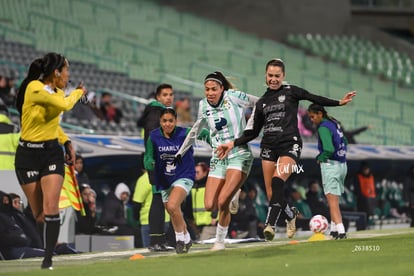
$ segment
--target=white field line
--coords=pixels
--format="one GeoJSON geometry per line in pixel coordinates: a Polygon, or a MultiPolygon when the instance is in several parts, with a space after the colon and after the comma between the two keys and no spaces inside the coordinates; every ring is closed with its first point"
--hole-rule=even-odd
{"type": "MultiPolygon", "coordinates": [[[[154,253],[145,248],[137,249],[119,251],[97,252],[85,253],[70,255],[61,255],[52,257],[54,261],[59,262],[79,260],[90,260],[95,259],[106,260],[106,259],[110,260],[115,257],[118,259],[124,257],[130,257],[136,254],[141,254],[145,257],[155,257],[172,255],[176,254],[174,250],[163,252],[158,252],[154,253]]],[[[348,233],[348,238],[351,239],[372,238],[376,237],[394,235],[414,233],[414,228],[408,228],[406,229],[398,229],[398,231],[363,231],[348,233]]],[[[277,246],[289,244],[292,240],[283,239],[285,240],[275,240],[271,242],[232,243],[226,244],[226,250],[229,250],[241,248],[246,248],[268,246],[277,246]]],[[[208,251],[210,248],[210,244],[204,244],[205,247],[202,248],[195,246],[190,250],[189,254],[204,252],[208,251]]],[[[20,262],[39,262],[42,258],[30,258],[28,259],[17,260],[20,262]]],[[[307,241],[307,239],[303,239],[297,240],[293,239],[294,241],[302,243],[307,241]]]]}

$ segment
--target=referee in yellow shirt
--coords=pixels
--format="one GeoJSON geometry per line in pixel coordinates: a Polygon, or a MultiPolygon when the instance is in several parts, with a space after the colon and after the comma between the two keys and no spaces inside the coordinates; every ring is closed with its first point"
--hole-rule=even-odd
{"type": "Polygon", "coordinates": [[[27,75],[22,83],[17,96],[16,105],[21,117],[21,136],[16,153],[15,164],[16,175],[32,209],[33,215],[39,225],[43,225],[43,239],[45,246],[45,254],[41,268],[46,269],[52,269],[52,256],[58,238],[60,225],[59,210],[58,206],[60,193],[64,178],[64,162],[73,163],[75,159],[75,153],[68,137],[63,131],[59,124],[62,112],[72,109],[76,102],[87,92],[82,83],[66,97],[64,91],[69,79],[69,61],[63,56],[56,53],[48,53],[42,58],[35,59],[31,64],[27,75]],[[64,152],[62,146],[64,144],[64,152]]]}

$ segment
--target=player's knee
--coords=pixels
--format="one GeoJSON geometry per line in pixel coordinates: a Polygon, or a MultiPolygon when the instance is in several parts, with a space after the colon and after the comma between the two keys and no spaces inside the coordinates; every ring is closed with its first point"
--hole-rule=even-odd
{"type": "Polygon", "coordinates": [[[208,211],[214,211],[216,209],[213,202],[207,201],[205,201],[205,209],[208,211]]]}
{"type": "Polygon", "coordinates": [[[173,202],[168,202],[166,205],[167,212],[171,215],[176,214],[179,208],[177,208],[176,204],[172,203],[173,202]]]}
{"type": "Polygon", "coordinates": [[[230,204],[229,200],[225,199],[226,198],[222,199],[224,198],[220,199],[219,197],[218,204],[218,209],[221,210],[225,210],[227,208],[228,210],[229,206],[229,202],[230,204]]]}

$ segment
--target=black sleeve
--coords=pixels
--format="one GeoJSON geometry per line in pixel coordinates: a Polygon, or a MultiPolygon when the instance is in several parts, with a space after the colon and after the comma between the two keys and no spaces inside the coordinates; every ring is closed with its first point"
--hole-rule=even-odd
{"type": "Polygon", "coordinates": [[[368,129],[368,127],[366,126],[352,130],[348,131],[350,130],[345,131],[349,134],[347,135],[351,135],[353,136],[358,134],[368,129]]]}
{"type": "Polygon", "coordinates": [[[105,200],[104,203],[103,210],[101,216],[101,224],[106,226],[125,225],[126,223],[126,217],[124,216],[124,212],[123,208],[117,199],[113,191],[107,195],[105,200]]]}
{"type": "Polygon", "coordinates": [[[147,115],[149,108],[149,106],[147,105],[144,110],[142,115],[141,116],[137,121],[137,127],[142,127],[140,128],[144,127],[144,125],[147,115]]]}
{"type": "Polygon", "coordinates": [[[292,91],[298,98],[298,100],[307,100],[320,105],[325,106],[339,106],[339,101],[337,100],[330,99],[325,97],[313,94],[306,90],[302,88],[295,86],[290,86],[292,87],[292,91]]]}
{"type": "Polygon", "coordinates": [[[43,244],[40,236],[36,228],[36,224],[35,226],[30,220],[25,217],[23,213],[19,213],[18,211],[13,211],[13,215],[15,219],[15,220],[20,226],[23,230],[25,234],[29,237],[30,243],[30,247],[37,248],[43,248],[43,244]]]}
{"type": "Polygon", "coordinates": [[[247,144],[250,141],[254,139],[259,135],[264,123],[264,116],[262,106],[262,100],[258,100],[252,112],[252,114],[250,118],[247,123],[246,127],[242,135],[234,141],[234,146],[238,146],[247,144]]]}
{"type": "Polygon", "coordinates": [[[8,216],[0,213],[0,248],[15,247],[21,247],[28,246],[29,242],[29,241],[23,230],[8,216]]]}
{"type": "Polygon", "coordinates": [[[132,205],[133,213],[134,220],[135,218],[138,222],[140,218],[140,212],[142,205],[142,203],[138,203],[138,202],[131,201],[132,205]]]}

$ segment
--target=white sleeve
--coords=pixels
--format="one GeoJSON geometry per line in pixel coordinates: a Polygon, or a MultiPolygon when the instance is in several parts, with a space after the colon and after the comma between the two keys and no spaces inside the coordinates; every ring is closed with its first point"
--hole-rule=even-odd
{"type": "Polygon", "coordinates": [[[248,108],[249,107],[253,107],[254,108],[256,103],[259,99],[259,97],[249,94],[246,94],[248,98],[249,104],[248,108]]]}
{"type": "Polygon", "coordinates": [[[192,146],[199,135],[199,134],[203,128],[202,125],[203,119],[201,118],[199,118],[194,124],[193,126],[187,135],[186,138],[178,151],[175,156],[177,157],[179,155],[183,156],[191,147],[192,146]]]}
{"type": "Polygon", "coordinates": [[[231,97],[232,102],[233,102],[240,106],[244,108],[253,107],[254,107],[256,102],[258,101],[259,97],[240,91],[232,90],[228,90],[227,92],[229,97],[231,97]]]}

